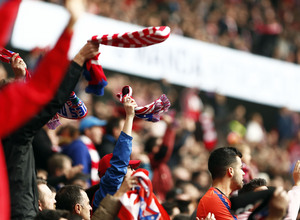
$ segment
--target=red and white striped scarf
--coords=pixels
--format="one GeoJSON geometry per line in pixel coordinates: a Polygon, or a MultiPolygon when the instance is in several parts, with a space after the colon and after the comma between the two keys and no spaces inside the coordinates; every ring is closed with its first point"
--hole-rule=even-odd
{"type": "MultiPolygon", "coordinates": [[[[136,117],[144,119],[148,121],[156,122],[160,120],[160,114],[164,112],[167,112],[170,106],[170,102],[165,94],[162,94],[160,97],[153,102],[145,106],[135,108],[135,113],[136,117]]],[[[117,96],[122,104],[125,97],[128,96],[132,97],[132,88],[128,85],[123,87],[122,92],[118,93],[117,96]]]]}
{"type": "MultiPolygon", "coordinates": [[[[118,33],[110,35],[106,34],[101,36],[96,35],[91,38],[91,41],[94,41],[100,44],[111,46],[126,48],[135,48],[144,47],[160,43],[164,41],[169,37],[170,33],[170,28],[167,26],[162,26],[158,27],[148,27],[140,31],[128,32],[121,34],[118,33]]],[[[93,58],[89,60],[85,63],[85,70],[84,74],[85,78],[89,81],[86,91],[88,93],[92,93],[96,95],[104,95],[104,88],[107,84],[107,79],[98,60],[99,54],[93,58]]]]}
{"type": "Polygon", "coordinates": [[[122,205],[118,214],[118,218],[121,220],[136,220],[140,219],[163,220],[169,220],[170,218],[167,213],[158,200],[153,192],[152,184],[150,179],[148,176],[148,171],[144,169],[138,169],[131,175],[137,177],[138,182],[134,189],[124,194],[120,199],[122,205]]]}
{"type": "Polygon", "coordinates": [[[91,139],[86,136],[81,136],[80,138],[85,145],[87,146],[91,159],[91,184],[92,186],[98,184],[100,181],[100,179],[98,175],[98,170],[100,159],[100,155],[99,157],[98,151],[97,151],[95,146],[91,140],[91,139]]]}
{"type": "Polygon", "coordinates": [[[170,33],[170,28],[167,26],[160,26],[158,27],[148,27],[140,31],[128,32],[122,34],[116,33],[117,34],[108,35],[108,34],[100,36],[96,35],[92,37],[92,41],[96,41],[100,44],[118,47],[129,48],[135,48],[144,47],[163,42],[164,41],[169,37],[170,33]]]}

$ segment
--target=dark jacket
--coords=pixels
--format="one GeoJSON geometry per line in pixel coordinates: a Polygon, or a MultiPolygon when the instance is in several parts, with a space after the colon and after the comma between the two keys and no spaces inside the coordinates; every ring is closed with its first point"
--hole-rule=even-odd
{"type": "Polygon", "coordinates": [[[70,94],[74,89],[78,81],[83,70],[79,65],[74,62],[72,62],[64,79],[55,96],[52,100],[43,110],[24,126],[3,140],[3,145],[6,161],[9,180],[11,204],[11,219],[32,219],[35,217],[38,210],[38,195],[36,183],[35,163],[33,151],[32,147],[32,143],[34,136],[56,113],[64,104],[67,100],[70,94]]]}
{"type": "Polygon", "coordinates": [[[117,142],[117,138],[116,140],[112,135],[108,134],[105,134],[103,137],[102,144],[97,146],[97,151],[99,152],[100,158],[102,158],[106,155],[112,153],[113,153],[115,146],[117,142]]]}

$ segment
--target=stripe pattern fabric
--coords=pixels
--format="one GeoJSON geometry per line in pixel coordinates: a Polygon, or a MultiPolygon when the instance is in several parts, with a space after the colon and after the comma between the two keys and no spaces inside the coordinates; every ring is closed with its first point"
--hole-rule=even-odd
{"type": "Polygon", "coordinates": [[[150,179],[148,176],[148,171],[144,169],[138,169],[131,175],[137,177],[138,182],[134,189],[126,193],[121,197],[120,201],[122,205],[118,214],[118,218],[121,220],[134,220],[143,219],[148,220],[146,219],[153,220],[169,220],[170,218],[167,213],[158,200],[153,192],[152,184],[150,179]]]}
{"type": "MultiPolygon", "coordinates": [[[[170,102],[165,94],[162,94],[160,97],[153,102],[147,105],[135,108],[135,116],[139,118],[145,119],[147,121],[156,122],[160,120],[160,116],[163,112],[167,112],[170,106],[170,102]]],[[[128,96],[132,97],[132,88],[127,85],[123,87],[122,92],[118,93],[117,96],[119,99],[122,104],[124,99],[124,98],[128,96]]]]}
{"type": "Polygon", "coordinates": [[[170,33],[170,28],[167,26],[159,26],[157,27],[148,27],[140,31],[128,32],[121,34],[118,33],[110,35],[106,34],[106,35],[99,36],[97,35],[92,37],[92,41],[96,41],[100,44],[111,46],[127,48],[136,48],[148,46],[160,43],[164,41],[169,37],[170,33]]]}

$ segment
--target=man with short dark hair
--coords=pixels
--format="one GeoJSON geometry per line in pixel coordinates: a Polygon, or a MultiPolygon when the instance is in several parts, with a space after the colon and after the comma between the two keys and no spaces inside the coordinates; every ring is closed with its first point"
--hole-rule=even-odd
{"type": "Polygon", "coordinates": [[[121,132],[122,128],[124,124],[124,119],[121,117],[113,117],[109,119],[106,126],[105,127],[105,133],[103,137],[102,142],[101,144],[96,144],[97,151],[98,151],[101,158],[108,154],[113,153],[113,151],[117,142],[117,140],[121,132]]]}
{"type": "Polygon", "coordinates": [[[232,220],[233,219],[237,220],[236,216],[230,213],[231,204],[229,198],[230,194],[234,191],[242,188],[243,184],[243,178],[244,174],[241,159],[242,155],[236,148],[230,147],[222,147],[224,148],[219,148],[213,151],[210,156],[208,162],[208,168],[211,174],[212,178],[212,186],[201,199],[198,205],[197,212],[197,217],[205,219],[209,213],[213,213],[216,219],[228,219],[232,220]]]}
{"type": "Polygon", "coordinates": [[[81,216],[82,219],[86,220],[90,220],[90,212],[92,209],[89,203],[89,200],[87,195],[85,191],[80,186],[74,185],[67,185],[63,187],[57,192],[55,199],[57,200],[56,207],[57,209],[66,210],[67,210],[77,215],[81,216]]]}

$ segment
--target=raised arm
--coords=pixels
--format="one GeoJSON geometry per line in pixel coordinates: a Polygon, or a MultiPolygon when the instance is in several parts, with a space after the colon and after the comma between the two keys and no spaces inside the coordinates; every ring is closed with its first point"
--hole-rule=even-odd
{"type": "Polygon", "coordinates": [[[69,64],[68,53],[73,32],[73,24],[78,18],[78,14],[76,4],[81,4],[76,0],[67,0],[71,17],[70,22],[53,49],[44,57],[34,74],[31,80],[27,83],[22,83],[18,82],[12,83],[4,87],[0,92],[0,97],[1,103],[5,103],[0,110],[0,123],[6,125],[0,127],[0,137],[5,136],[23,124],[39,111],[40,111],[43,106],[50,101],[60,84],[65,74],[69,64]]]}
{"type": "Polygon", "coordinates": [[[123,129],[122,131],[128,135],[132,136],[131,135],[132,131],[133,120],[135,116],[134,108],[137,107],[135,100],[128,96],[124,98],[124,108],[126,112],[126,117],[123,129]]]}
{"type": "Polygon", "coordinates": [[[68,99],[70,94],[74,89],[83,72],[83,65],[85,61],[93,57],[98,54],[99,45],[91,42],[87,42],[76,55],[68,68],[67,73],[58,90],[55,96],[45,107],[45,108],[28,123],[26,125],[24,129],[26,129],[26,133],[30,135],[35,135],[36,132],[43,126],[61,109],[64,104],[68,99]]]}
{"type": "Polygon", "coordinates": [[[100,180],[100,185],[99,189],[95,194],[93,205],[94,212],[98,207],[103,198],[108,194],[112,195],[116,193],[116,192],[120,187],[124,177],[126,175],[132,149],[132,139],[131,135],[134,116],[135,115],[134,108],[137,106],[134,100],[130,97],[125,97],[124,104],[124,108],[126,113],[126,117],[123,129],[119,137],[113,152],[113,155],[110,161],[111,166],[106,171],[104,175],[100,180]]]}

